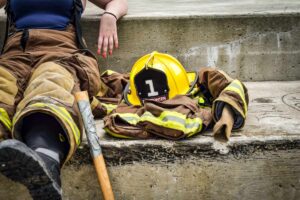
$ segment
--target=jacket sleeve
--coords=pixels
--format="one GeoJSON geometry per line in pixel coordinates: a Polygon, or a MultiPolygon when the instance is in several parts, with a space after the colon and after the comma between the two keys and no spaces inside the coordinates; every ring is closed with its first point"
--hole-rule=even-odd
{"type": "Polygon", "coordinates": [[[222,115],[223,108],[226,104],[230,106],[234,113],[234,119],[233,130],[241,129],[244,125],[247,113],[249,100],[247,88],[245,86],[242,82],[236,79],[233,79],[224,72],[223,71],[210,68],[202,68],[199,73],[199,80],[200,90],[205,92],[206,97],[212,102],[212,108],[213,118],[215,122],[219,121],[222,115]]]}

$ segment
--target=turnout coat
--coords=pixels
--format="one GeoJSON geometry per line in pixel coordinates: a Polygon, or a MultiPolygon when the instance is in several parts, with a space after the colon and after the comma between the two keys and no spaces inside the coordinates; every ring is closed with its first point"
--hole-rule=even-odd
{"type": "Polygon", "coordinates": [[[198,75],[198,81],[192,92],[187,95],[179,95],[162,102],[158,102],[151,100],[146,100],[143,106],[132,106],[126,104],[123,99],[122,93],[128,82],[129,74],[122,74],[109,70],[104,72],[101,76],[102,88],[98,94],[94,97],[91,103],[94,115],[97,117],[104,118],[104,128],[107,133],[115,137],[122,138],[138,138],[143,139],[161,137],[169,139],[179,139],[193,136],[213,127],[221,118],[224,107],[229,107],[233,114],[232,120],[228,117],[222,118],[223,124],[228,125],[232,123],[232,130],[239,130],[244,126],[247,114],[249,99],[247,89],[243,83],[237,79],[233,79],[224,72],[220,70],[209,68],[200,68],[198,75]]]}

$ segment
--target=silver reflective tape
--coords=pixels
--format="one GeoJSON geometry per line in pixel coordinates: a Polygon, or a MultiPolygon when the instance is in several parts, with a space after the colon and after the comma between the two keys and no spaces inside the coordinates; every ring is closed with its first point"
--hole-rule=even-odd
{"type": "Polygon", "coordinates": [[[34,150],[37,152],[39,152],[44,154],[52,158],[58,162],[58,163],[60,162],[59,158],[59,154],[51,150],[44,148],[38,148],[34,150]]]}

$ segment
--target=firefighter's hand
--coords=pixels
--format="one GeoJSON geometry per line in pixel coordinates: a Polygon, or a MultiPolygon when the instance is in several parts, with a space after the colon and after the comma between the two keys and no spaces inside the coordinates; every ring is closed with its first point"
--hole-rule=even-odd
{"type": "Polygon", "coordinates": [[[102,54],[103,58],[106,58],[107,56],[107,51],[111,56],[114,48],[118,48],[118,42],[117,29],[117,25],[116,23],[117,21],[115,17],[109,14],[103,14],[101,18],[99,31],[98,44],[98,49],[97,51],[98,55],[102,54]]]}

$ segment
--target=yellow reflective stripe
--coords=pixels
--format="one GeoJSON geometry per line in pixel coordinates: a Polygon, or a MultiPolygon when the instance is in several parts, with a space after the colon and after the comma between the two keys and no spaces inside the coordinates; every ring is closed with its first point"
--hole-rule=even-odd
{"type": "Polygon", "coordinates": [[[140,118],[137,114],[131,113],[115,113],[111,116],[117,116],[119,117],[128,123],[132,125],[136,125],[139,122],[140,118]]]}
{"type": "MultiPolygon", "coordinates": [[[[189,137],[201,131],[202,129],[202,122],[201,118],[186,118],[186,115],[173,111],[166,111],[162,112],[160,116],[156,117],[151,113],[147,111],[141,116],[141,117],[136,114],[132,113],[115,113],[111,116],[117,116],[119,117],[128,123],[132,125],[135,125],[141,122],[147,121],[159,126],[160,126],[181,131],[189,137]]],[[[112,135],[116,133],[110,133],[112,135]]]]}
{"type": "Polygon", "coordinates": [[[114,73],[117,73],[115,71],[111,70],[107,70],[105,71],[100,75],[103,76],[104,74],[111,75],[114,73]]]}
{"type": "Polygon", "coordinates": [[[52,106],[53,108],[53,110],[58,109],[57,112],[57,114],[60,114],[63,119],[65,119],[71,128],[73,133],[74,133],[76,144],[79,145],[80,143],[80,132],[78,128],[70,114],[64,107],[59,107],[52,105],[50,105],[50,107],[52,106]],[[62,112],[59,112],[60,111],[62,112]]]}
{"type": "Polygon", "coordinates": [[[113,104],[99,103],[106,108],[107,112],[107,114],[111,113],[112,111],[113,110],[118,106],[113,104]]]}
{"type": "Polygon", "coordinates": [[[242,91],[243,95],[244,94],[244,90],[243,86],[242,86],[240,81],[239,80],[235,80],[231,82],[230,86],[235,87],[242,91]]]}
{"type": "Polygon", "coordinates": [[[72,130],[73,133],[75,138],[76,144],[79,145],[80,143],[80,132],[77,126],[72,118],[70,114],[64,107],[60,107],[52,104],[36,103],[29,106],[30,107],[46,107],[50,108],[53,112],[63,119],[65,120],[72,130]]]}
{"type": "Polygon", "coordinates": [[[12,124],[7,112],[6,111],[5,109],[1,108],[0,109],[0,120],[6,127],[10,132],[12,128],[12,124]]]}
{"type": "Polygon", "coordinates": [[[93,98],[91,103],[90,104],[92,112],[97,106],[99,102],[99,100],[94,97],[93,98]]]}
{"type": "Polygon", "coordinates": [[[133,137],[126,136],[114,133],[107,128],[104,128],[104,130],[112,136],[114,137],[126,139],[132,139],[133,137]]]}
{"type": "Polygon", "coordinates": [[[244,112],[244,118],[247,114],[247,103],[246,103],[244,90],[242,85],[239,80],[235,80],[227,86],[224,90],[225,91],[231,91],[236,93],[240,96],[242,100],[244,105],[243,106],[244,110],[245,114],[244,112]]]}
{"type": "Polygon", "coordinates": [[[159,117],[156,117],[151,113],[147,111],[141,116],[140,121],[148,121],[156,125],[164,127],[181,131],[186,134],[191,135],[192,135],[201,131],[202,127],[202,120],[199,118],[188,118],[183,114],[173,111],[163,111],[159,117]]]}
{"type": "Polygon", "coordinates": [[[97,106],[99,103],[105,108],[107,112],[105,113],[108,114],[112,112],[112,110],[113,110],[118,106],[114,104],[109,104],[100,102],[99,100],[94,97],[93,98],[93,99],[91,103],[91,109],[94,110],[97,106]]]}

